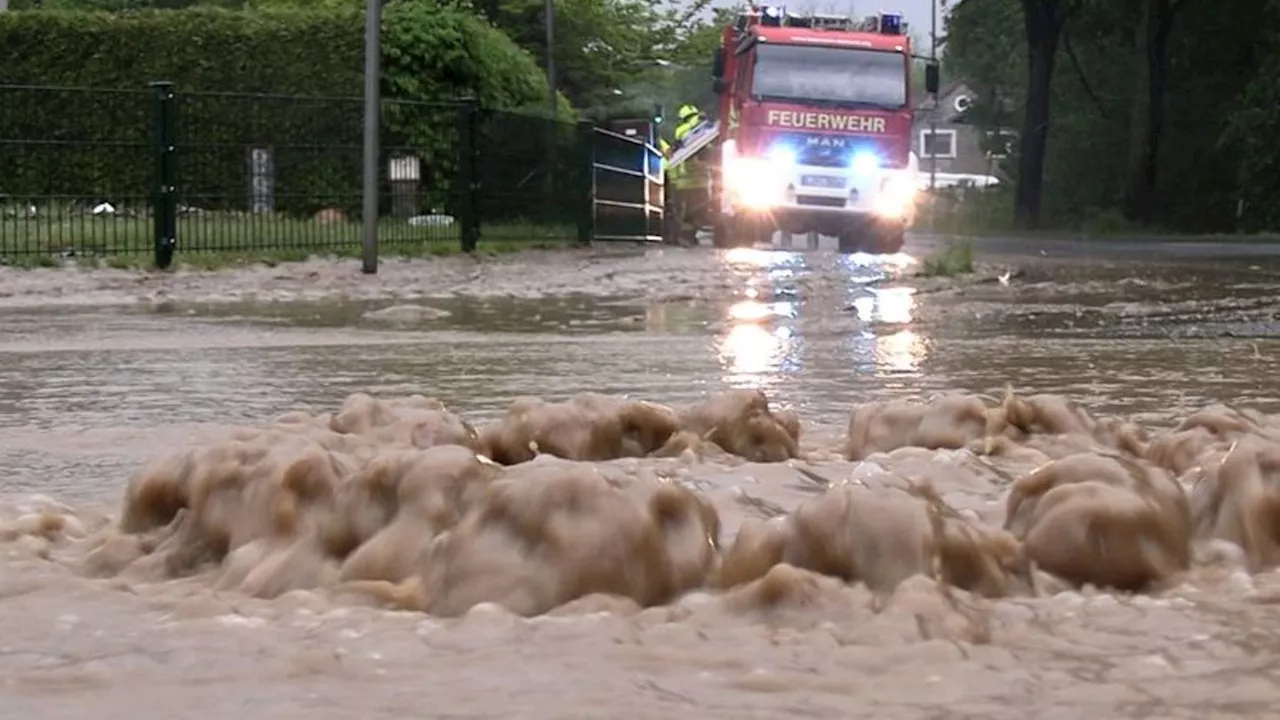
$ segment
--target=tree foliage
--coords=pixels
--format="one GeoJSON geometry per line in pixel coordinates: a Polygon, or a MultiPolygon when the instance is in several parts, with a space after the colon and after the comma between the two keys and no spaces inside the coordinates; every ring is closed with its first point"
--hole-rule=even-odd
{"type": "MultiPolygon", "coordinates": [[[[970,118],[979,125],[1024,127],[1035,128],[1045,131],[1042,216],[1046,225],[1083,226],[1116,220],[1187,231],[1275,228],[1280,220],[1280,161],[1280,125],[1273,117],[1280,94],[1276,70],[1280,70],[1280,0],[1232,0],[1215,4],[1200,0],[1050,0],[1060,12],[1073,2],[1077,5],[1065,16],[1053,52],[1053,71],[1047,79],[1048,116],[1028,119],[1028,101],[1036,99],[1027,9],[1047,0],[965,0],[955,6],[948,21],[945,62],[979,94],[970,118]]],[[[1013,182],[1026,186],[1026,158],[1013,157],[1003,167],[1013,182]]]]}
{"type": "MultiPolygon", "coordinates": [[[[1280,32],[1271,34],[1257,49],[1259,60],[1257,72],[1245,86],[1228,121],[1217,150],[1237,158],[1235,179],[1243,206],[1243,219],[1247,229],[1280,229],[1280,117],[1275,110],[1280,107],[1280,32]]],[[[1280,0],[1271,0],[1262,15],[1270,24],[1280,27],[1280,0]]]]}
{"type": "MultiPolygon", "coordinates": [[[[197,8],[179,11],[138,11],[121,14],[69,11],[0,13],[0,42],[8,58],[0,67],[0,85],[84,88],[79,90],[0,88],[0,137],[30,139],[0,154],[0,192],[13,195],[72,196],[99,194],[83,201],[144,201],[153,183],[152,141],[157,128],[156,99],[146,84],[159,80],[174,82],[178,99],[174,108],[182,192],[192,206],[243,208],[247,194],[247,153],[251,147],[272,148],[276,168],[278,209],[306,214],[328,205],[357,206],[361,167],[363,20],[360,12],[344,8],[247,12],[197,8]]],[[[384,143],[389,153],[408,152],[422,158],[437,203],[447,205],[463,125],[456,99],[472,97],[488,108],[517,108],[546,103],[546,79],[531,57],[494,28],[468,12],[433,9],[418,3],[396,2],[384,9],[384,95],[395,99],[384,106],[384,143]]],[[[535,145],[538,122],[512,116],[499,123],[490,115],[475,122],[482,143],[497,153],[506,145],[535,145]]]]}
{"type": "MultiPolygon", "coordinates": [[[[733,20],[738,8],[716,8],[710,13],[695,19],[685,18],[696,6],[670,21],[683,28],[683,38],[659,49],[664,64],[638,75],[618,88],[619,92],[603,104],[592,109],[592,116],[600,118],[645,117],[657,106],[661,107],[669,119],[673,118],[679,105],[690,103],[709,111],[719,101],[712,88],[712,57],[721,40],[723,27],[733,20]]],[[[674,122],[667,122],[662,129],[669,135],[674,128],[674,122]]]]}

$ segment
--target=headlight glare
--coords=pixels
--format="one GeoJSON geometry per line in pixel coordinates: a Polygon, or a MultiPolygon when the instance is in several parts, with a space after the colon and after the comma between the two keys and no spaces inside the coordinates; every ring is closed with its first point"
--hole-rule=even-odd
{"type": "Polygon", "coordinates": [[[867,151],[860,151],[853,156],[851,164],[852,170],[859,175],[868,175],[876,171],[880,164],[879,159],[874,153],[867,151]]]}

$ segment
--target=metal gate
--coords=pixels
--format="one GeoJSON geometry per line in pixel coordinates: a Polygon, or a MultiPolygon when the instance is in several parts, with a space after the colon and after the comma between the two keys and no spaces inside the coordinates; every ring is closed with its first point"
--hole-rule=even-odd
{"type": "Polygon", "coordinates": [[[592,134],[592,159],[591,163],[593,240],[662,242],[665,191],[662,153],[642,138],[628,136],[597,127],[592,134]]]}

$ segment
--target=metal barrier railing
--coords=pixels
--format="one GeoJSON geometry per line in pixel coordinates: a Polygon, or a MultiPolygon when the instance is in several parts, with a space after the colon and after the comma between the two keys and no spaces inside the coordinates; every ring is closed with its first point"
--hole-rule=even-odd
{"type": "Polygon", "coordinates": [[[593,225],[592,240],[661,242],[665,199],[662,151],[640,139],[596,127],[592,141],[593,225]]]}
{"type": "MultiPolygon", "coordinates": [[[[354,254],[362,244],[362,99],[346,97],[313,97],[177,90],[171,82],[156,82],[143,91],[0,85],[0,263],[52,264],[61,256],[116,258],[125,265],[170,266],[176,255],[290,258],[319,253],[354,254]]],[[[378,236],[382,251],[410,255],[503,246],[589,244],[594,241],[661,242],[663,233],[663,155],[644,139],[598,128],[589,120],[573,123],[482,107],[467,99],[437,102],[383,99],[382,110],[378,236]]]]}

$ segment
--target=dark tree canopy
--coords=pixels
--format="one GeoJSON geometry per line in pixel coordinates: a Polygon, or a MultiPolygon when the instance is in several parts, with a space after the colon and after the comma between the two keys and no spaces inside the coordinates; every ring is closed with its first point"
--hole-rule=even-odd
{"type": "Polygon", "coordinates": [[[1028,225],[1081,226],[1127,222],[1171,230],[1216,231],[1274,229],[1280,216],[1280,126],[1273,109],[1279,99],[1280,0],[1120,0],[964,0],[954,6],[948,23],[945,62],[975,90],[979,99],[971,114],[976,123],[1022,129],[1022,146],[1003,163],[1002,171],[1017,190],[1007,211],[1028,225]],[[1042,153],[1042,159],[1024,157],[1029,152],[1042,153]]]}

